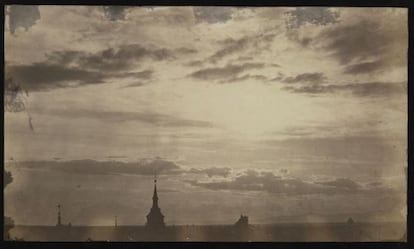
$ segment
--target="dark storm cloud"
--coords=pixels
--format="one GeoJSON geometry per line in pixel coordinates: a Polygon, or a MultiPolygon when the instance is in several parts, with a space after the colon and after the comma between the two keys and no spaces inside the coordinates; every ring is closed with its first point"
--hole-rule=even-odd
{"type": "Polygon", "coordinates": [[[130,7],[124,6],[104,6],[103,9],[105,17],[112,21],[122,20],[126,19],[125,18],[126,13],[124,12],[130,7]]]}
{"type": "Polygon", "coordinates": [[[232,180],[228,181],[200,182],[196,181],[188,181],[191,185],[205,188],[213,190],[227,190],[250,191],[263,191],[275,194],[282,194],[294,196],[297,195],[324,194],[332,195],[333,194],[350,194],[358,192],[370,191],[370,189],[362,189],[359,184],[349,179],[343,179],[341,178],[330,181],[313,183],[315,182],[306,182],[297,178],[284,178],[275,175],[271,172],[260,172],[253,170],[248,170],[241,175],[236,177],[232,180]]]}
{"type": "Polygon", "coordinates": [[[384,62],[380,60],[376,60],[378,61],[366,62],[358,63],[346,66],[344,71],[342,71],[346,74],[363,74],[372,73],[377,71],[381,69],[383,69],[384,63],[384,62]]]}
{"type": "Polygon", "coordinates": [[[103,122],[111,122],[115,123],[124,122],[139,122],[148,124],[153,125],[161,126],[178,127],[204,127],[206,128],[214,126],[212,124],[206,121],[183,119],[173,116],[151,112],[134,112],[112,111],[82,110],[68,110],[48,109],[48,110],[32,108],[33,112],[38,114],[42,114],[75,119],[85,118],[99,120],[103,122]]]}
{"type": "Polygon", "coordinates": [[[192,168],[186,172],[189,172],[187,173],[200,174],[205,174],[209,177],[218,176],[227,177],[231,172],[231,168],[225,167],[222,168],[218,167],[213,167],[211,168],[200,169],[192,168]]]}
{"type": "Polygon", "coordinates": [[[7,15],[8,13],[9,19],[9,25],[10,33],[14,34],[16,29],[20,27],[24,28],[26,31],[31,27],[36,24],[36,21],[40,19],[40,14],[38,6],[15,5],[12,5],[7,8],[8,10],[7,15]]]}
{"type": "Polygon", "coordinates": [[[288,28],[298,28],[306,24],[324,25],[336,23],[338,22],[339,14],[338,12],[333,11],[329,8],[325,7],[299,7],[285,13],[289,16],[287,23],[288,28]]]}
{"type": "Polygon", "coordinates": [[[44,63],[35,63],[30,65],[12,65],[6,67],[6,75],[12,78],[25,89],[30,91],[47,90],[64,87],[71,87],[66,83],[70,82],[76,82],[81,85],[104,83],[104,74],[100,72],[89,71],[84,69],[67,67],[61,65],[44,63]]]}
{"type": "Polygon", "coordinates": [[[402,94],[406,93],[406,83],[368,82],[366,83],[355,83],[338,85],[328,84],[314,84],[304,85],[296,87],[290,86],[284,87],[281,89],[295,93],[314,94],[314,95],[321,94],[347,93],[359,97],[368,97],[389,96],[397,94],[402,94]]]}
{"type": "Polygon", "coordinates": [[[198,22],[217,23],[223,23],[231,19],[232,17],[233,10],[229,7],[193,7],[194,15],[195,17],[198,22]]]}
{"type": "Polygon", "coordinates": [[[288,77],[282,80],[284,81],[281,82],[290,83],[301,83],[305,82],[316,83],[320,83],[324,81],[325,81],[326,78],[323,73],[319,72],[315,72],[317,73],[307,73],[299,74],[294,77],[288,77]]]}
{"type": "Polygon", "coordinates": [[[228,78],[236,77],[238,74],[248,70],[253,69],[262,68],[264,65],[264,63],[243,63],[245,64],[235,65],[230,64],[223,67],[217,67],[202,69],[196,71],[190,74],[190,76],[197,79],[206,80],[224,80],[228,78]]]}

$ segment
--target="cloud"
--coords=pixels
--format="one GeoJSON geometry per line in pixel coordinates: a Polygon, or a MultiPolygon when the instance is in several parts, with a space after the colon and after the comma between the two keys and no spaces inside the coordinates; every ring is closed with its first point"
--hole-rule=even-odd
{"type": "Polygon", "coordinates": [[[289,172],[289,170],[287,169],[281,169],[278,171],[282,174],[288,174],[289,172]]]}
{"type": "Polygon", "coordinates": [[[406,66],[407,30],[401,25],[405,25],[402,14],[398,19],[394,18],[390,20],[390,24],[381,24],[381,22],[370,20],[362,20],[359,22],[343,25],[336,26],[323,31],[319,35],[319,40],[324,41],[323,49],[327,50],[334,57],[343,65],[351,62],[362,63],[366,62],[367,60],[376,61],[374,64],[365,64],[371,71],[376,67],[382,66],[382,64],[394,66],[406,66]],[[392,23],[397,21],[397,25],[392,23]]]}
{"type": "Polygon", "coordinates": [[[208,62],[215,63],[220,60],[224,57],[235,53],[241,51],[246,50],[246,48],[250,45],[250,41],[248,37],[243,37],[245,38],[237,39],[237,40],[230,38],[225,40],[220,43],[224,45],[225,46],[217,51],[207,59],[208,62]]]}
{"type": "Polygon", "coordinates": [[[185,54],[185,55],[197,53],[198,51],[196,49],[192,48],[184,47],[182,47],[177,49],[174,51],[180,54],[185,54]]]}
{"type": "Polygon", "coordinates": [[[370,97],[389,96],[399,94],[405,94],[407,89],[406,83],[380,82],[368,82],[366,83],[354,83],[338,85],[328,84],[314,84],[304,85],[296,87],[290,86],[283,87],[282,89],[295,93],[314,94],[327,94],[342,93],[351,94],[358,97],[370,97]]]}
{"type": "Polygon", "coordinates": [[[105,158],[112,159],[107,161],[100,161],[88,159],[80,160],[70,160],[66,161],[62,160],[40,161],[8,162],[7,167],[23,168],[35,170],[42,170],[59,171],[68,173],[81,174],[106,175],[117,175],[121,174],[154,176],[155,175],[172,175],[189,174],[206,175],[209,177],[216,177],[214,176],[226,177],[231,173],[231,169],[226,167],[216,167],[196,169],[197,168],[186,169],[173,162],[158,157],[151,159],[144,159],[134,162],[115,161],[119,159],[125,159],[125,156],[108,156],[105,158]]]}
{"type": "Polygon", "coordinates": [[[192,169],[188,170],[188,173],[199,174],[205,174],[209,177],[217,176],[228,177],[231,172],[231,168],[226,167],[222,168],[216,167],[211,167],[213,168],[208,168],[202,169],[190,168],[192,169]]]}
{"type": "Polygon", "coordinates": [[[12,5],[8,7],[8,12],[5,12],[8,14],[9,18],[9,27],[10,33],[14,34],[16,30],[20,27],[24,28],[26,31],[31,27],[36,24],[37,20],[41,19],[40,18],[39,6],[19,5],[12,5]]]}
{"type": "Polygon", "coordinates": [[[125,15],[126,15],[125,11],[130,7],[124,6],[104,6],[103,8],[105,17],[112,21],[123,20],[125,20],[125,15]]]}
{"type": "Polygon", "coordinates": [[[104,74],[101,72],[90,71],[79,68],[73,68],[55,64],[42,63],[34,63],[30,65],[14,65],[6,66],[6,75],[13,78],[17,82],[25,89],[31,91],[48,90],[56,88],[67,87],[82,85],[104,83],[104,74]]]}
{"type": "MultiPolygon", "coordinates": [[[[96,70],[108,70],[112,71],[121,70],[126,70],[134,67],[136,62],[140,62],[145,59],[150,59],[154,61],[170,60],[175,58],[172,50],[164,48],[148,48],[138,44],[126,44],[128,45],[123,45],[117,48],[110,48],[99,51],[95,53],[74,53],[78,56],[73,56],[71,62],[75,63],[81,67],[96,70]]],[[[54,54],[57,60],[56,63],[63,62],[60,58],[67,58],[58,54],[54,54]]],[[[72,54],[73,54],[73,51],[68,51],[72,54]]]]}
{"type": "Polygon", "coordinates": [[[306,82],[315,83],[319,83],[325,81],[326,78],[323,73],[319,72],[314,72],[316,73],[307,73],[299,74],[294,77],[288,77],[282,80],[284,81],[281,82],[290,83],[301,83],[306,82]]]}
{"type": "Polygon", "coordinates": [[[122,78],[131,77],[142,80],[150,80],[154,72],[151,70],[146,70],[135,72],[129,71],[140,66],[138,63],[148,59],[154,61],[172,60],[176,58],[176,55],[184,55],[198,52],[190,48],[183,48],[171,49],[151,47],[144,47],[138,44],[129,44],[114,48],[110,48],[91,53],[72,50],[54,51],[46,54],[46,61],[24,65],[6,65],[6,74],[19,82],[25,89],[34,91],[43,90],[48,90],[63,87],[73,87],[83,85],[105,83],[107,78],[122,78]]]}
{"type": "Polygon", "coordinates": [[[307,24],[322,25],[326,25],[330,24],[337,23],[340,15],[338,11],[333,11],[327,7],[298,7],[293,10],[285,12],[288,16],[287,23],[287,28],[298,28],[302,26],[307,24]]]}
{"type": "Polygon", "coordinates": [[[124,77],[122,78],[128,77],[137,78],[143,80],[148,80],[152,79],[154,72],[153,70],[146,70],[137,72],[132,72],[120,73],[115,75],[109,76],[112,77],[124,77]]]}
{"type": "Polygon", "coordinates": [[[197,79],[206,80],[224,80],[237,76],[238,74],[251,69],[262,68],[264,65],[264,63],[246,63],[237,65],[230,64],[223,67],[217,67],[202,69],[196,71],[190,74],[190,76],[197,79]]]}
{"type": "MultiPolygon", "coordinates": [[[[337,61],[340,65],[344,67],[344,73],[349,74],[368,74],[374,72],[383,71],[397,67],[407,67],[407,61],[408,36],[407,21],[407,14],[406,10],[390,9],[385,8],[381,9],[376,8],[359,10],[343,9],[337,11],[344,18],[329,18],[325,20],[322,18],[331,16],[322,14],[327,8],[300,8],[292,12],[299,13],[299,19],[296,18],[296,14],[289,19],[291,19],[289,23],[293,28],[287,30],[287,34],[288,38],[294,40],[304,47],[329,56],[337,61]],[[296,26],[302,26],[308,23],[323,24],[326,20],[331,20],[332,25],[325,25],[322,27],[308,27],[297,30],[296,26]],[[314,13],[320,13],[315,16],[311,15],[309,16],[312,21],[308,21],[307,10],[318,10],[314,13]]],[[[289,14],[292,15],[290,10],[289,14]]]]}
{"type": "Polygon", "coordinates": [[[155,159],[147,159],[136,162],[105,161],[87,160],[55,161],[34,161],[10,163],[10,166],[26,168],[36,170],[43,170],[60,171],[68,173],[83,174],[111,175],[120,174],[145,175],[153,176],[154,175],[171,175],[180,174],[181,170],[179,166],[172,162],[157,158],[155,159]]]}
{"type": "Polygon", "coordinates": [[[325,49],[332,52],[333,57],[334,56],[343,64],[349,63],[353,60],[363,60],[381,53],[384,51],[391,39],[387,34],[381,32],[379,24],[373,21],[363,20],[362,22],[333,28],[322,32],[320,36],[323,39],[327,39],[325,49]]]}
{"type": "Polygon", "coordinates": [[[320,167],[325,173],[335,169],[336,174],[346,175],[348,176],[357,174],[360,175],[369,172],[377,171],[386,167],[390,168],[404,161],[403,148],[404,141],[396,138],[385,138],[377,134],[380,132],[374,123],[383,122],[382,120],[377,119],[369,123],[363,122],[357,122],[353,124],[348,124],[349,129],[355,133],[340,135],[337,134],[343,134],[343,128],[336,126],[327,126],[327,129],[331,129],[328,135],[323,134],[322,131],[317,132],[317,129],[323,130],[323,125],[315,129],[314,136],[302,136],[292,137],[285,139],[277,139],[271,138],[260,142],[271,147],[273,149],[278,148],[284,155],[300,155],[299,157],[291,156],[293,161],[302,158],[304,164],[313,164],[313,173],[320,167]],[[344,161],[348,167],[338,167],[344,161]],[[332,163],[326,164],[328,159],[332,163]],[[315,161],[315,158],[321,158],[315,161]]]}
{"type": "Polygon", "coordinates": [[[108,48],[92,53],[70,50],[56,51],[46,54],[49,63],[60,64],[71,66],[77,66],[82,68],[86,68],[90,70],[119,71],[131,69],[137,67],[136,63],[148,59],[155,61],[171,60],[176,58],[176,55],[195,53],[196,50],[188,48],[182,48],[172,49],[153,47],[145,47],[139,44],[127,44],[114,48],[108,48]]]}
{"type": "Polygon", "coordinates": [[[176,116],[172,116],[168,115],[151,112],[135,112],[113,111],[104,111],[81,109],[76,110],[72,109],[68,110],[54,109],[38,109],[32,108],[32,111],[38,114],[45,114],[55,116],[62,116],[66,118],[77,119],[82,118],[86,118],[100,120],[103,122],[111,122],[115,123],[124,122],[130,122],[132,121],[150,124],[159,126],[180,127],[201,127],[205,128],[214,127],[211,123],[206,121],[183,119],[176,116]]]}
{"type": "Polygon", "coordinates": [[[136,82],[129,84],[125,86],[122,87],[124,88],[135,87],[139,87],[147,85],[146,84],[142,82],[136,82]]]}
{"type": "Polygon", "coordinates": [[[339,178],[332,181],[318,182],[315,183],[322,185],[334,187],[347,190],[356,191],[360,189],[361,187],[359,184],[349,179],[345,178],[339,178]]]}
{"type": "Polygon", "coordinates": [[[221,83],[231,83],[243,81],[247,80],[251,80],[264,81],[262,82],[268,81],[267,77],[266,77],[262,75],[253,75],[247,74],[239,77],[237,76],[226,80],[220,81],[218,82],[221,83]]]}
{"type": "Polygon", "coordinates": [[[194,14],[197,21],[200,22],[204,22],[212,24],[215,23],[223,23],[231,19],[232,17],[233,9],[230,7],[206,7],[202,6],[204,7],[193,7],[194,14]]]}
{"type": "Polygon", "coordinates": [[[239,56],[237,59],[237,61],[241,61],[239,62],[244,61],[252,61],[254,58],[251,56],[239,56]]]}
{"type": "Polygon", "coordinates": [[[106,158],[113,159],[122,159],[129,158],[127,156],[119,155],[115,155],[111,156],[106,156],[106,158]]]}
{"type": "Polygon", "coordinates": [[[315,132],[307,127],[296,127],[292,126],[283,130],[275,132],[272,132],[272,134],[280,135],[284,135],[297,137],[301,137],[309,135],[311,135],[315,132]]]}
{"type": "Polygon", "coordinates": [[[186,63],[182,64],[185,66],[194,67],[199,67],[203,65],[203,61],[199,60],[194,60],[190,61],[186,63]]]}
{"type": "Polygon", "coordinates": [[[344,71],[343,72],[343,73],[348,74],[354,74],[352,75],[359,74],[363,74],[372,73],[377,71],[381,69],[385,66],[383,61],[379,60],[375,60],[377,61],[374,61],[358,63],[346,66],[344,71]]]}
{"type": "MultiPolygon", "coordinates": [[[[391,191],[391,189],[384,187],[380,188],[376,186],[372,188],[363,188],[361,184],[357,183],[350,179],[344,178],[338,178],[330,181],[318,182],[307,182],[297,178],[285,178],[275,175],[271,172],[265,171],[247,170],[241,175],[235,177],[234,179],[225,181],[212,181],[208,182],[186,181],[192,185],[212,190],[225,190],[248,191],[263,191],[274,194],[282,194],[290,196],[312,195],[315,194],[334,195],[364,193],[369,193],[385,191],[391,191]]],[[[287,171],[282,174],[286,174],[289,171],[287,171]]]]}
{"type": "Polygon", "coordinates": [[[272,81],[282,81],[284,78],[284,74],[280,72],[278,72],[277,76],[269,80],[272,81]]]}
{"type": "MultiPolygon", "coordinates": [[[[260,51],[264,51],[268,49],[270,44],[273,40],[276,35],[275,33],[266,32],[262,32],[262,33],[250,36],[246,36],[238,39],[229,38],[218,42],[222,47],[213,54],[206,59],[205,61],[212,63],[216,63],[226,57],[235,54],[239,52],[244,53],[248,53],[250,48],[254,49],[256,57],[259,50],[260,51]]],[[[243,57],[250,57],[248,56],[240,56],[243,57]]]]}

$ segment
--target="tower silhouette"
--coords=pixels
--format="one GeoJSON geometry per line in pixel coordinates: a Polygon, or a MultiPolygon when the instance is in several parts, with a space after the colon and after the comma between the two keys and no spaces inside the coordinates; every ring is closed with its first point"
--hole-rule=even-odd
{"type": "Polygon", "coordinates": [[[57,214],[57,222],[56,226],[62,226],[61,219],[61,212],[60,210],[61,206],[59,203],[57,206],[58,211],[57,214]]]}
{"type": "Polygon", "coordinates": [[[161,212],[161,210],[158,205],[158,199],[157,188],[156,184],[158,180],[154,179],[154,187],[153,198],[152,196],[153,203],[149,213],[146,217],[147,217],[147,220],[146,227],[150,229],[156,229],[154,230],[160,229],[165,227],[164,219],[164,215],[161,212]]]}

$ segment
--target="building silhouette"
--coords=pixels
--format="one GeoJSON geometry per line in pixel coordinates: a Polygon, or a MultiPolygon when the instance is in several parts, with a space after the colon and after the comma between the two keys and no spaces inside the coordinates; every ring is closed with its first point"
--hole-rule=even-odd
{"type": "Polygon", "coordinates": [[[157,188],[156,184],[158,180],[154,179],[154,187],[153,198],[152,196],[153,203],[149,213],[146,217],[147,217],[146,229],[147,228],[151,230],[157,230],[165,228],[164,217],[164,216],[161,212],[161,210],[158,205],[158,199],[157,188]]]}
{"type": "Polygon", "coordinates": [[[235,226],[241,228],[247,228],[249,224],[248,221],[248,216],[246,216],[240,215],[240,216],[239,220],[235,223],[235,226]]]}
{"type": "Polygon", "coordinates": [[[59,203],[57,206],[58,213],[57,211],[57,222],[56,226],[58,227],[62,226],[61,219],[61,206],[59,203]]]}

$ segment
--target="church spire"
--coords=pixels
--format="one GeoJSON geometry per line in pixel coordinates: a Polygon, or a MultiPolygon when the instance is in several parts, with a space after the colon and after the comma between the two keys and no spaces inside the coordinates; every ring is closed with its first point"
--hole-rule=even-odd
{"type": "Polygon", "coordinates": [[[157,181],[156,176],[154,176],[154,190],[152,200],[153,200],[153,204],[148,215],[147,216],[147,220],[146,227],[152,229],[156,229],[165,227],[164,218],[158,205],[158,201],[157,186],[156,187],[157,181]]]}

